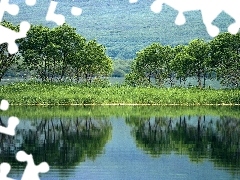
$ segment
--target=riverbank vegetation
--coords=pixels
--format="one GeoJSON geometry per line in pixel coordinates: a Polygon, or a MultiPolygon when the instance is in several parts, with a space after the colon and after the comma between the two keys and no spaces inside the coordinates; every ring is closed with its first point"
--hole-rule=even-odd
{"type": "Polygon", "coordinates": [[[27,83],[16,83],[0,87],[0,99],[7,99],[11,104],[28,105],[58,105],[63,104],[70,105],[79,104],[77,105],[88,104],[147,104],[170,105],[222,105],[227,104],[231,105],[240,104],[240,91],[236,89],[224,89],[220,90],[191,88],[170,88],[148,87],[140,87],[122,86],[118,85],[114,86],[106,85],[100,87],[98,83],[95,87],[92,85],[87,85],[68,83],[50,83],[31,82],[27,83]]]}

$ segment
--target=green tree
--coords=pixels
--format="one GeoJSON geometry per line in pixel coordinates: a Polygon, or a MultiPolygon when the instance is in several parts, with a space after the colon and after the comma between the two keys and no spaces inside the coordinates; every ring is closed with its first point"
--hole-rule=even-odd
{"type": "Polygon", "coordinates": [[[52,61],[51,55],[53,50],[53,48],[51,52],[50,50],[53,46],[53,45],[50,41],[49,36],[50,38],[50,29],[41,25],[32,25],[30,30],[28,31],[27,36],[27,37],[20,41],[20,52],[24,58],[24,60],[23,64],[28,70],[33,71],[34,71],[39,78],[43,81],[45,81],[49,80],[49,76],[51,71],[51,59],[52,61]]]}
{"type": "Polygon", "coordinates": [[[82,59],[81,57],[81,60],[75,62],[74,64],[77,69],[78,67],[78,74],[81,74],[81,77],[85,79],[86,82],[90,82],[91,83],[94,77],[99,78],[108,76],[112,73],[113,69],[113,63],[111,59],[106,55],[106,51],[104,46],[97,43],[96,40],[90,40],[85,44],[84,49],[84,54],[82,59]]]}
{"type": "Polygon", "coordinates": [[[201,81],[202,77],[204,81],[203,83],[203,87],[205,87],[205,82],[207,75],[207,74],[209,71],[209,66],[208,66],[210,59],[210,44],[201,39],[195,39],[190,42],[186,50],[187,52],[192,58],[189,59],[190,65],[189,63],[190,72],[189,72],[191,76],[196,77],[197,77],[198,85],[201,89],[202,85],[202,79],[201,81]]]}
{"type": "Polygon", "coordinates": [[[61,25],[63,26],[59,26],[51,30],[50,34],[50,38],[52,43],[52,48],[50,48],[54,62],[54,66],[55,68],[57,64],[57,69],[54,71],[58,72],[58,76],[60,81],[61,81],[68,76],[69,77],[75,76],[76,74],[77,68],[76,70],[75,63],[77,61],[82,61],[84,49],[84,47],[86,43],[86,39],[80,35],[76,33],[76,29],[66,24],[61,25]],[[74,69],[76,71],[71,71],[74,69]]]}
{"type": "Polygon", "coordinates": [[[62,24],[64,25],[51,29],[47,28],[40,25],[32,26],[31,30],[27,33],[27,38],[20,42],[21,53],[24,58],[24,65],[31,70],[35,71],[42,81],[51,81],[56,80],[63,81],[67,78],[74,79],[74,77],[77,82],[81,79],[91,82],[94,76],[98,78],[105,76],[109,76],[113,69],[112,60],[106,55],[105,48],[94,40],[86,42],[86,39],[80,35],[76,33],[76,29],[71,27],[66,24],[62,24]]]}
{"type": "Polygon", "coordinates": [[[144,78],[144,75],[137,71],[136,64],[137,61],[135,60],[133,60],[131,65],[131,69],[130,73],[126,74],[125,77],[125,82],[127,85],[134,86],[145,86],[149,85],[149,82],[145,76],[144,78]]]}
{"type": "Polygon", "coordinates": [[[232,87],[240,87],[240,75],[239,77],[240,71],[240,34],[233,35],[229,33],[223,33],[214,38],[210,43],[211,47],[211,61],[210,63],[212,68],[213,68],[217,75],[217,79],[220,80],[221,84],[224,85],[232,87]]]}
{"type": "MultiPolygon", "coordinates": [[[[11,54],[8,51],[8,44],[6,43],[2,43],[4,44],[0,44],[0,82],[5,74],[13,64],[15,64],[20,57],[19,53],[11,54]]],[[[18,27],[6,21],[2,21],[4,22],[1,22],[1,25],[15,31],[18,31],[18,27]]]]}
{"type": "Polygon", "coordinates": [[[189,78],[190,74],[189,62],[191,62],[192,57],[186,52],[187,46],[181,45],[179,45],[174,48],[174,50],[175,56],[170,63],[171,68],[174,73],[176,77],[180,82],[180,84],[181,84],[183,80],[185,84],[186,81],[188,76],[189,78]]]}
{"type": "Polygon", "coordinates": [[[63,25],[52,29],[39,25],[32,26],[30,31],[28,32],[27,36],[24,40],[20,42],[20,48],[22,55],[24,58],[24,65],[31,70],[35,71],[42,81],[53,81],[56,77],[59,81],[63,81],[67,76],[73,75],[70,73],[74,67],[70,66],[79,58],[83,55],[83,49],[86,41],[83,37],[76,33],[76,29],[71,27],[67,24],[63,24],[63,25]]]}
{"type": "Polygon", "coordinates": [[[142,83],[154,84],[162,86],[166,79],[170,77],[171,77],[171,75],[170,62],[173,57],[173,51],[171,47],[169,46],[164,46],[158,43],[154,43],[142,50],[137,53],[137,57],[135,58],[131,69],[133,73],[137,74],[137,76],[134,76],[140,78],[142,83]],[[152,78],[153,80],[155,82],[152,82],[152,78]]]}

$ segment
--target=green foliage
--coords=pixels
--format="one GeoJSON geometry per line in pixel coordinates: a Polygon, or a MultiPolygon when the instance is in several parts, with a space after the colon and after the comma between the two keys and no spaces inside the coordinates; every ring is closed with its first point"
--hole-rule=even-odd
{"type": "Polygon", "coordinates": [[[137,57],[134,59],[134,63],[132,65],[132,70],[133,72],[131,76],[140,78],[139,82],[142,82],[142,84],[152,84],[152,80],[154,81],[153,84],[156,84],[162,86],[164,82],[165,79],[168,78],[171,73],[170,69],[168,65],[173,56],[173,52],[171,47],[169,46],[164,46],[158,43],[154,43],[152,44],[141,51],[137,53],[137,57]]]}
{"type": "Polygon", "coordinates": [[[81,84],[65,83],[45,83],[34,82],[30,83],[18,83],[6,85],[0,87],[0,98],[9,100],[10,104],[40,104],[45,105],[72,104],[148,104],[171,105],[203,105],[210,104],[214,105],[221,104],[230,104],[228,105],[240,104],[240,92],[236,89],[224,89],[220,90],[189,88],[165,88],[143,87],[117,86],[112,86],[108,87],[104,86],[97,87],[89,86],[85,86],[81,84]]]}
{"type": "Polygon", "coordinates": [[[141,86],[150,86],[148,85],[161,86],[166,85],[166,81],[172,86],[176,85],[176,80],[180,80],[180,86],[182,81],[186,82],[187,78],[197,78],[198,88],[206,87],[206,80],[215,78],[217,74],[217,80],[221,80],[221,84],[233,88],[238,88],[240,83],[239,73],[240,65],[239,47],[240,37],[240,32],[236,35],[232,35],[228,33],[225,33],[218,36],[210,42],[206,42],[201,39],[195,39],[190,41],[188,45],[179,45],[173,48],[169,46],[163,46],[157,43],[153,43],[137,53],[137,55],[132,64],[131,71],[126,77],[125,83],[132,86],[140,85],[141,86]]]}
{"type": "Polygon", "coordinates": [[[84,37],[76,33],[76,29],[71,27],[66,24],[61,25],[63,26],[56,27],[52,29],[45,27],[41,25],[33,25],[28,33],[26,38],[20,41],[20,51],[24,59],[24,64],[26,69],[35,72],[35,76],[39,78],[43,81],[64,81],[68,80],[73,81],[73,80],[77,81],[83,80],[91,82],[93,78],[98,78],[106,76],[109,76],[112,71],[112,60],[106,55],[105,48],[94,40],[86,41],[84,37]]]}
{"type": "Polygon", "coordinates": [[[136,87],[137,86],[146,86],[150,84],[145,80],[147,79],[145,79],[139,75],[139,74],[135,72],[131,72],[131,73],[125,75],[125,84],[128,85],[136,87]]]}
{"type": "Polygon", "coordinates": [[[78,62],[81,62],[75,66],[79,69],[78,73],[82,74],[81,76],[86,79],[86,81],[92,82],[92,78],[95,77],[100,78],[98,77],[104,76],[108,76],[112,73],[113,69],[113,65],[112,60],[108,57],[106,55],[104,46],[97,44],[98,43],[94,40],[90,40],[92,41],[87,42],[84,47],[84,54],[82,58],[82,62],[80,61],[78,62]]]}
{"type": "Polygon", "coordinates": [[[207,44],[204,40],[198,39],[194,39],[196,40],[192,40],[184,50],[179,53],[181,54],[177,54],[176,57],[175,61],[179,59],[179,64],[180,74],[182,74],[185,70],[185,75],[183,75],[184,78],[188,76],[189,77],[196,77],[198,82],[198,85],[201,89],[202,85],[201,78],[204,78],[204,85],[205,87],[205,82],[206,76],[209,70],[208,61],[209,63],[210,57],[210,47],[208,43],[207,44]]]}
{"type": "Polygon", "coordinates": [[[217,77],[221,82],[223,84],[227,86],[234,87],[240,87],[240,53],[239,49],[240,47],[240,34],[233,35],[229,33],[224,33],[219,35],[214,39],[210,42],[211,48],[211,58],[212,56],[211,63],[210,61],[212,67],[215,71],[217,73],[217,77]]]}
{"type": "MultiPolygon", "coordinates": [[[[180,44],[186,44],[193,39],[198,38],[202,38],[209,41],[211,38],[208,34],[202,21],[201,12],[199,11],[186,12],[187,23],[182,26],[177,26],[174,22],[177,14],[174,9],[166,5],[163,6],[163,9],[160,14],[154,14],[149,8],[152,2],[145,0],[139,1],[139,3],[129,4],[129,1],[91,0],[76,1],[68,0],[58,0],[57,11],[56,13],[61,12],[66,18],[66,22],[78,29],[76,31],[88,39],[96,39],[107,48],[109,57],[116,59],[134,59],[136,52],[142,49],[153,42],[160,42],[165,45],[169,45],[174,46],[180,44]],[[72,6],[82,7],[83,11],[82,15],[78,17],[72,16],[70,12],[72,6]]],[[[27,20],[34,25],[39,24],[46,25],[49,27],[53,27],[57,24],[45,20],[46,12],[47,12],[50,1],[40,1],[34,6],[30,8],[26,5],[24,1],[17,0],[20,10],[19,14],[16,17],[5,13],[4,18],[7,20],[18,24],[27,18],[27,20]]],[[[221,13],[213,23],[213,24],[218,26],[222,32],[227,31],[228,25],[234,21],[231,17],[224,13],[221,13]]]]}
{"type": "Polygon", "coordinates": [[[190,70],[189,63],[191,61],[192,57],[186,52],[187,46],[179,45],[174,48],[175,56],[170,63],[170,67],[171,67],[173,72],[175,73],[176,79],[178,79],[180,80],[180,84],[181,84],[183,80],[185,82],[188,76],[189,78],[190,74],[190,70]]]}
{"type": "MultiPolygon", "coordinates": [[[[8,44],[6,43],[2,43],[4,44],[0,44],[0,81],[1,81],[3,77],[13,64],[14,65],[20,58],[20,57],[19,53],[11,54],[8,51],[8,44]]],[[[6,21],[4,21],[0,23],[3,26],[15,31],[18,31],[18,26],[14,26],[14,25],[6,21]]]]}

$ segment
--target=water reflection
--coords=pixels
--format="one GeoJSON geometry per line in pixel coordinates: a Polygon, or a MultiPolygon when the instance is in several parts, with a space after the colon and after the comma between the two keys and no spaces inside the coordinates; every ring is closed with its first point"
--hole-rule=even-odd
{"type": "Polygon", "coordinates": [[[176,153],[177,154],[188,155],[191,161],[196,162],[201,162],[207,159],[214,162],[215,166],[231,170],[240,169],[240,119],[228,117],[215,118],[206,116],[181,116],[178,118],[163,117],[141,118],[127,118],[126,122],[133,127],[132,134],[136,141],[138,147],[150,155],[159,157],[164,154],[176,153]]]}
{"type": "MultiPolygon", "coordinates": [[[[15,155],[19,150],[23,150],[30,154],[32,153],[36,164],[40,163],[43,161],[47,161],[50,166],[56,166],[60,168],[66,168],[70,166],[74,166],[88,159],[94,160],[98,155],[102,153],[104,147],[111,137],[111,123],[107,120],[102,120],[89,117],[90,118],[84,118],[79,117],[75,118],[69,119],[56,118],[21,121],[16,130],[16,134],[14,137],[0,134],[0,162],[11,162],[11,165],[19,166],[15,159],[15,155]]],[[[6,125],[6,121],[4,122],[1,117],[0,122],[2,125],[6,125]]]]}
{"type": "Polygon", "coordinates": [[[183,179],[240,179],[240,161],[239,157],[240,145],[240,122],[239,107],[194,107],[176,106],[170,107],[146,106],[91,106],[85,107],[73,106],[69,107],[65,106],[59,107],[15,106],[6,111],[1,114],[0,125],[6,126],[8,116],[13,115],[19,117],[20,123],[17,127],[16,135],[12,137],[0,133],[0,162],[9,162],[12,167],[12,171],[9,177],[19,179],[25,167],[25,163],[20,163],[15,160],[15,154],[20,150],[24,150],[33,155],[36,165],[43,161],[47,161],[50,166],[50,172],[41,175],[41,179],[118,179],[164,179],[169,180],[182,178],[183,179]]]}

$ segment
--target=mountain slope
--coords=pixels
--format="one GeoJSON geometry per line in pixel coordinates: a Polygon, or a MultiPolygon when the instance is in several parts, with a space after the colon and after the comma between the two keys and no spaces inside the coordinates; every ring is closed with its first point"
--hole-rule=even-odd
{"type": "MultiPolygon", "coordinates": [[[[135,53],[141,49],[154,42],[158,42],[169,45],[186,44],[191,40],[195,38],[202,38],[210,41],[211,38],[206,31],[205,26],[203,25],[200,11],[196,11],[185,13],[187,22],[184,26],[176,26],[174,23],[177,13],[175,10],[170,7],[165,5],[161,13],[159,14],[155,14],[150,10],[150,6],[153,0],[141,0],[135,4],[131,4],[126,0],[58,0],[58,2],[56,13],[62,13],[66,18],[66,23],[67,23],[76,28],[79,33],[88,39],[95,39],[106,47],[110,57],[117,59],[130,59],[135,57],[135,53]],[[78,17],[73,16],[70,12],[72,6],[81,7],[83,11],[82,15],[78,17]]],[[[47,22],[45,18],[50,2],[49,0],[38,0],[36,5],[33,7],[27,7],[24,2],[24,0],[12,0],[11,2],[17,3],[20,7],[20,13],[16,17],[6,14],[3,18],[14,23],[18,24],[23,20],[27,20],[31,23],[36,24],[42,24],[52,27],[57,25],[52,22],[47,22]]],[[[233,21],[230,17],[223,13],[215,20],[214,24],[218,25],[221,28],[222,32],[227,30],[227,28],[233,21]]]]}

